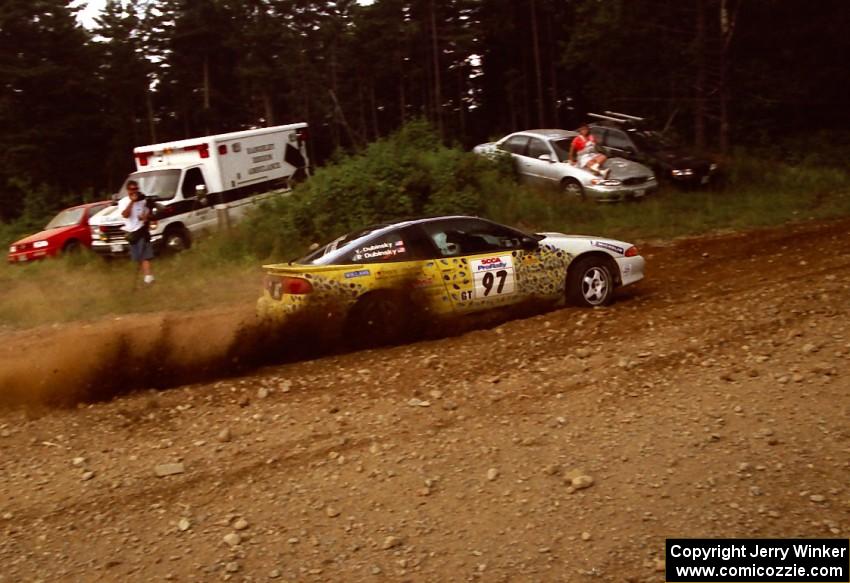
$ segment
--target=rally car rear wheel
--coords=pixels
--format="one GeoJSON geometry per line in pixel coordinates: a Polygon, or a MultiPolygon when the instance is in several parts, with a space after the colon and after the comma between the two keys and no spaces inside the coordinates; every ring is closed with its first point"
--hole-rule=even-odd
{"type": "Polygon", "coordinates": [[[401,340],[406,330],[409,313],[407,303],[401,295],[387,291],[378,291],[366,295],[359,299],[352,308],[347,318],[346,335],[351,343],[357,346],[377,346],[396,343],[401,340]]]}
{"type": "Polygon", "coordinates": [[[567,296],[571,303],[581,306],[590,307],[603,306],[609,304],[613,298],[615,282],[610,261],[600,257],[585,257],[577,260],[574,265],[570,266],[567,277],[567,296]]]}

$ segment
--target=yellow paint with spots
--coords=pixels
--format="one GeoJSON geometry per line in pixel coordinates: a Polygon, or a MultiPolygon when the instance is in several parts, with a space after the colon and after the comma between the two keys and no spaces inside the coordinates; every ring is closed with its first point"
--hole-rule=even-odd
{"type": "Polygon", "coordinates": [[[436,317],[467,313],[516,304],[532,299],[559,301],[564,297],[567,267],[573,257],[561,250],[544,245],[533,251],[513,250],[456,257],[412,261],[324,266],[279,264],[263,266],[270,281],[258,303],[258,312],[261,317],[284,321],[287,315],[310,308],[326,311],[330,315],[345,316],[349,309],[366,294],[384,290],[391,290],[405,294],[422,309],[436,317]],[[274,281],[282,277],[302,278],[310,282],[313,292],[306,294],[275,293],[274,281]]]}

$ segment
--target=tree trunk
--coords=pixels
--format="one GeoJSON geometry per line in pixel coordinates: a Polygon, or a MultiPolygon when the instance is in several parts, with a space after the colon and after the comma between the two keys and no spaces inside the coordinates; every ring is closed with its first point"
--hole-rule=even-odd
{"type": "Polygon", "coordinates": [[[405,76],[401,75],[399,81],[399,113],[400,125],[404,124],[406,120],[406,106],[405,83],[404,77],[405,76]]]}
{"type": "Polygon", "coordinates": [[[541,68],[541,60],[539,42],[538,26],[536,8],[536,0],[530,0],[532,37],[536,87],[537,95],[537,121],[538,127],[545,127],[544,116],[544,107],[543,84],[541,68]]]}
{"type": "Polygon", "coordinates": [[[332,90],[328,90],[333,103],[335,114],[339,122],[344,128],[346,131],[350,141],[355,147],[359,147],[363,144],[348,122],[340,105],[335,92],[332,90]]]}
{"type": "Polygon", "coordinates": [[[553,18],[551,14],[546,20],[547,24],[547,37],[549,74],[550,78],[549,98],[551,110],[550,119],[555,127],[561,127],[559,116],[558,101],[557,71],[554,55],[557,54],[553,37],[553,18]]]}
{"type": "Polygon", "coordinates": [[[203,121],[206,135],[211,133],[210,120],[211,99],[210,92],[210,81],[209,58],[208,53],[205,53],[203,63],[203,121]]]}
{"type": "Polygon", "coordinates": [[[262,101],[264,109],[264,115],[266,126],[273,126],[275,122],[274,121],[274,114],[273,105],[271,97],[267,91],[263,91],[262,96],[262,101]]]}
{"type": "Polygon", "coordinates": [[[209,59],[209,55],[205,53],[203,61],[203,87],[202,91],[203,97],[203,106],[204,110],[209,110],[211,106],[210,89],[210,82],[209,59]]]}
{"type": "Polygon", "coordinates": [[[434,94],[435,116],[437,123],[438,132],[441,138],[443,138],[442,99],[440,65],[438,41],[436,17],[435,0],[431,0],[430,7],[433,65],[434,75],[434,94]]]}
{"type": "Polygon", "coordinates": [[[155,120],[151,92],[150,87],[146,85],[145,90],[145,97],[147,116],[150,143],[153,144],[157,143],[155,120]]]}
{"type": "Polygon", "coordinates": [[[375,88],[373,79],[370,85],[370,101],[371,113],[372,129],[375,139],[379,139],[380,135],[379,125],[377,111],[378,113],[375,88]]]}
{"type": "Polygon", "coordinates": [[[705,0],[697,0],[696,28],[695,43],[696,70],[694,112],[694,139],[696,148],[702,150],[705,146],[705,128],[706,110],[705,106],[706,92],[706,19],[705,0]]]}
{"type": "Polygon", "coordinates": [[[734,32],[738,11],[742,0],[738,0],[733,12],[730,11],[730,0],[720,0],[720,27],[722,44],[720,54],[720,80],[719,84],[720,116],[720,149],[723,154],[728,154],[730,141],[730,131],[729,108],[730,91],[728,75],[728,61],[729,51],[734,32]]]}
{"type": "Polygon", "coordinates": [[[458,106],[459,120],[460,136],[466,136],[466,122],[465,109],[466,107],[464,97],[465,85],[464,81],[466,72],[463,66],[457,67],[458,75],[458,106]]]}
{"type": "Polygon", "coordinates": [[[363,85],[358,83],[357,92],[359,116],[360,134],[367,143],[369,140],[369,126],[367,122],[366,112],[366,108],[363,85]]]}
{"type": "MultiPolygon", "coordinates": [[[[336,60],[336,44],[332,43],[330,46],[330,65],[331,85],[330,94],[332,98],[332,110],[334,113],[334,118],[337,118],[337,112],[342,110],[341,109],[336,99],[337,83],[336,60]]],[[[338,127],[336,123],[330,124],[334,148],[339,149],[341,142],[338,127]]]]}

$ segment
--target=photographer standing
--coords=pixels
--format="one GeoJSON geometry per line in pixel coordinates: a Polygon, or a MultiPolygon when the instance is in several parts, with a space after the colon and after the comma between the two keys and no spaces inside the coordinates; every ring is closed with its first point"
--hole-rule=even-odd
{"type": "Polygon", "coordinates": [[[126,185],[127,195],[118,202],[119,211],[124,220],[123,230],[126,231],[126,238],[129,244],[131,259],[140,263],[141,269],[144,275],[144,283],[150,285],[154,280],[151,268],[151,260],[154,256],[148,224],[151,217],[151,211],[145,199],[145,195],[141,193],[137,181],[129,180],[126,185]]]}

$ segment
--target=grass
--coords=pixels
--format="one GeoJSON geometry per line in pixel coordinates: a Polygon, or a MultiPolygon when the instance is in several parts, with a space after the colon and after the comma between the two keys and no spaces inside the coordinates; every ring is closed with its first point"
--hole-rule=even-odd
{"type": "Polygon", "coordinates": [[[203,242],[198,247],[180,256],[165,257],[154,261],[155,284],[149,288],[142,286],[134,264],[128,259],[105,260],[87,253],[82,256],[47,260],[24,265],[1,264],[0,272],[0,327],[28,327],[62,322],[94,320],[108,315],[172,310],[185,311],[232,303],[253,303],[260,294],[262,273],[258,261],[217,261],[208,254],[203,242]]]}
{"type": "MultiPolygon", "coordinates": [[[[154,260],[157,283],[150,289],[137,289],[135,266],[127,259],[108,262],[90,255],[47,261],[29,265],[0,265],[0,327],[27,327],[62,322],[92,320],[109,315],[169,310],[183,311],[233,303],[252,304],[260,292],[261,266],[270,252],[275,260],[297,256],[311,241],[297,241],[285,231],[281,216],[269,213],[258,220],[244,224],[229,235],[202,240],[185,254],[154,260]]],[[[817,164],[781,164],[742,156],[728,169],[728,187],[716,190],[682,191],[667,187],[644,200],[625,204],[600,204],[567,199],[560,192],[502,185],[492,193],[481,193],[485,217],[536,231],[559,231],[577,234],[595,234],[627,240],[662,239],[721,230],[736,230],[779,225],[794,221],[850,216],[850,181],[846,170],[817,164]]]]}
{"type": "Polygon", "coordinates": [[[651,239],[700,234],[720,230],[735,230],[778,225],[794,221],[850,216],[850,180],[846,171],[832,168],[803,168],[748,161],[744,161],[730,168],[729,185],[724,188],[688,191],[666,186],[644,200],[622,204],[599,204],[567,199],[558,191],[520,188],[510,197],[488,203],[488,216],[500,222],[520,225],[533,230],[548,230],[579,234],[597,234],[624,239],[651,239]]]}

